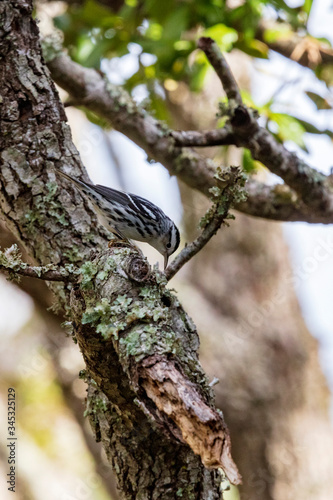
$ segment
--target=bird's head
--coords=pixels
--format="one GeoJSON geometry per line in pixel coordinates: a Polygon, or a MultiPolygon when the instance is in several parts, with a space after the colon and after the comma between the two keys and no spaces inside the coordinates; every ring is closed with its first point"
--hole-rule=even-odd
{"type": "Polygon", "coordinates": [[[150,244],[153,246],[164,256],[164,269],[166,269],[168,263],[168,259],[170,255],[171,255],[176,251],[179,246],[180,240],[180,236],[179,231],[175,224],[170,220],[170,224],[166,232],[152,243],[150,244]]]}

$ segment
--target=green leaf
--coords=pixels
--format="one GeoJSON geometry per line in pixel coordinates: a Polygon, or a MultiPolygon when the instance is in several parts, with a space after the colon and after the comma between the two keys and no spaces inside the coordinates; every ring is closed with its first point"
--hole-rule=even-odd
{"type": "Polygon", "coordinates": [[[189,10],[188,5],[180,5],[173,11],[169,15],[165,20],[163,31],[163,39],[168,40],[179,40],[181,37],[183,32],[187,29],[189,22],[189,10]]]}
{"type": "Polygon", "coordinates": [[[306,94],[312,101],[316,106],[318,110],[323,110],[332,109],[332,105],[324,98],[316,93],[309,91],[306,92],[306,94]]]}
{"type": "Polygon", "coordinates": [[[254,161],[250,152],[248,149],[244,149],[243,152],[242,164],[244,172],[250,173],[256,171],[256,162],[254,161]]]}
{"type": "Polygon", "coordinates": [[[279,24],[275,24],[273,28],[266,29],[263,36],[265,42],[270,43],[272,43],[284,40],[288,40],[292,37],[293,33],[289,24],[281,23],[279,24]]]}
{"type": "Polygon", "coordinates": [[[299,122],[304,128],[307,133],[322,135],[326,135],[333,139],[333,131],[328,129],[324,129],[324,130],[319,129],[314,125],[313,124],[301,119],[297,118],[297,119],[299,122]]]}
{"type": "Polygon", "coordinates": [[[190,89],[194,92],[199,92],[203,87],[205,78],[207,73],[209,69],[209,65],[207,61],[205,63],[201,64],[196,63],[192,66],[191,70],[190,89]]]}
{"type": "Polygon", "coordinates": [[[290,140],[306,151],[306,147],[304,141],[304,133],[306,132],[304,126],[300,122],[300,120],[292,116],[282,113],[277,113],[271,112],[269,116],[270,121],[273,121],[277,126],[279,131],[275,134],[282,142],[290,140]]]}
{"type": "Polygon", "coordinates": [[[103,118],[91,111],[81,107],[78,109],[81,109],[85,114],[90,122],[94,123],[94,124],[99,126],[104,129],[111,129],[111,126],[109,122],[103,118]]]}
{"type": "Polygon", "coordinates": [[[169,122],[170,118],[170,116],[166,105],[166,101],[159,95],[155,92],[154,91],[150,93],[149,101],[149,105],[148,108],[154,112],[154,116],[159,120],[169,122]]]}
{"type": "Polygon", "coordinates": [[[269,54],[269,48],[265,43],[255,39],[247,39],[242,40],[235,43],[235,48],[241,50],[252,57],[260,58],[263,59],[267,59],[269,54]]]}
{"type": "Polygon", "coordinates": [[[238,34],[236,30],[223,24],[217,24],[209,28],[204,31],[200,36],[210,37],[214,40],[222,51],[227,52],[231,50],[234,44],[238,39],[238,34]]]}
{"type": "Polygon", "coordinates": [[[145,36],[150,39],[156,41],[161,39],[162,38],[163,28],[161,24],[153,22],[151,22],[148,27],[146,31],[145,36]]]}
{"type": "Polygon", "coordinates": [[[325,65],[320,65],[316,68],[315,72],[317,77],[325,82],[328,87],[332,86],[333,84],[333,64],[323,64],[325,65]]]}
{"type": "Polygon", "coordinates": [[[309,17],[311,10],[313,2],[313,0],[305,0],[303,5],[302,8],[302,9],[307,15],[309,17]]]}

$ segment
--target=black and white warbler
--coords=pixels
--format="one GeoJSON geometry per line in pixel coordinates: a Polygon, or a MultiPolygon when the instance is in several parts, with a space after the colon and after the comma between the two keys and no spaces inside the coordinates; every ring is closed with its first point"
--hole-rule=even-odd
{"type": "Polygon", "coordinates": [[[87,196],[96,209],[99,222],[108,230],[123,240],[131,239],[148,243],[164,256],[164,267],[166,268],[169,256],[177,250],[180,242],[180,237],[178,229],[172,220],[159,208],[148,200],[136,195],[115,190],[111,188],[100,185],[93,185],[74,178],[58,170],[59,173],[76,185],[80,192],[87,196]]]}

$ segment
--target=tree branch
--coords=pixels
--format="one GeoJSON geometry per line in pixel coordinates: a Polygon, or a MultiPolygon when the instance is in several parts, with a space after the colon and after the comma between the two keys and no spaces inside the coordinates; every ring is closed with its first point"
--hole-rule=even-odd
{"type": "Polygon", "coordinates": [[[10,277],[16,279],[20,276],[39,279],[47,281],[66,282],[73,282],[77,281],[79,271],[74,269],[72,265],[70,265],[63,267],[52,265],[52,264],[44,266],[32,266],[24,262],[22,262],[20,253],[16,244],[15,244],[8,248],[4,251],[0,251],[0,270],[3,270],[10,274],[10,277]]]}
{"type": "Polygon", "coordinates": [[[214,214],[216,215],[212,219],[207,225],[199,236],[192,242],[185,247],[170,264],[165,270],[165,274],[168,281],[170,281],[180,269],[202,249],[210,240],[217,232],[223,223],[225,218],[225,214],[220,215],[214,214]]]}
{"type": "MultiPolygon", "coordinates": [[[[278,184],[269,186],[250,177],[246,185],[248,197],[246,201],[237,205],[237,209],[249,215],[280,221],[302,221],[312,223],[332,224],[333,220],[332,212],[321,209],[312,210],[312,206],[305,204],[297,193],[286,184],[278,184]]],[[[229,122],[223,128],[212,130],[197,131],[193,130],[179,131],[172,131],[171,134],[179,147],[206,147],[228,145],[249,148],[255,158],[264,163],[269,164],[274,161],[274,154],[271,158],[265,150],[265,141],[252,143],[250,138],[237,136],[229,122]]],[[[292,161],[295,165],[296,156],[282,147],[282,152],[286,157],[287,162],[292,161]]],[[[328,189],[329,199],[331,187],[330,179],[326,177],[324,189],[328,189]]],[[[276,143],[278,158],[282,159],[280,152],[281,146],[276,143]]],[[[310,176],[323,175],[313,169],[310,176]]],[[[262,128],[264,137],[270,137],[262,128]]]]}
{"type": "Polygon", "coordinates": [[[205,37],[201,37],[198,41],[197,45],[206,55],[210,63],[213,67],[222,84],[223,87],[229,101],[233,101],[238,105],[242,104],[242,100],[240,92],[236,81],[225,59],[220,57],[220,51],[217,45],[211,38],[205,37]]]}
{"type": "MultiPolygon", "coordinates": [[[[148,156],[161,163],[166,167],[171,175],[175,175],[189,186],[201,192],[209,197],[209,189],[215,186],[214,172],[216,168],[212,161],[199,155],[196,151],[182,147],[186,143],[200,146],[209,145],[213,136],[213,145],[224,144],[234,144],[239,147],[248,147],[255,158],[262,162],[275,173],[284,177],[287,183],[295,179],[295,175],[290,175],[290,170],[295,173],[295,164],[300,167],[298,182],[293,182],[301,192],[301,196],[285,198],[282,207],[279,196],[276,200],[274,188],[267,187],[262,190],[262,184],[249,191],[247,201],[234,207],[255,216],[279,220],[299,220],[326,224],[333,222],[333,208],[332,197],[327,189],[325,176],[305,165],[294,155],[275,142],[271,135],[258,126],[256,120],[251,118],[247,109],[239,105],[234,111],[233,119],[224,130],[206,132],[202,138],[195,132],[179,132],[168,130],[165,125],[147,114],[141,107],[136,104],[124,90],[111,84],[93,69],[85,68],[74,62],[66,55],[59,51],[54,52],[47,50],[46,56],[48,66],[55,81],[70,94],[71,99],[107,120],[114,128],[128,137],[145,150],[148,156]],[[258,199],[253,193],[261,191],[261,195],[258,199]],[[305,186],[303,190],[302,184],[305,177],[305,186]],[[307,200],[301,199],[304,193],[307,200]],[[269,205],[274,200],[273,206],[269,205]]],[[[256,181],[251,179],[251,186],[255,185],[256,181]]],[[[52,40],[47,45],[52,47],[52,40]]]]}
{"type": "MultiPolygon", "coordinates": [[[[225,129],[215,135],[214,146],[218,143],[217,139],[220,134],[222,144],[228,143],[248,148],[251,152],[253,158],[260,161],[274,173],[282,178],[299,196],[302,201],[312,209],[317,212],[333,214],[333,186],[329,178],[309,166],[294,154],[288,151],[284,146],[277,142],[269,132],[258,124],[256,114],[241,103],[236,107],[231,103],[227,112],[230,116],[225,129]]],[[[201,38],[197,44],[206,54],[208,59],[218,74],[225,89],[234,95],[236,83],[231,72],[226,69],[228,65],[215,42],[208,38],[201,38]]],[[[208,132],[204,134],[207,143],[208,132]]],[[[197,135],[193,139],[197,142],[197,135]]]]}
{"type": "Polygon", "coordinates": [[[246,184],[247,200],[237,205],[237,208],[250,215],[256,216],[259,211],[261,213],[261,217],[278,221],[290,221],[288,222],[302,221],[310,223],[318,223],[331,224],[333,221],[331,213],[321,213],[319,214],[303,203],[294,191],[284,184],[277,184],[270,186],[250,178],[246,184]]]}
{"type": "Polygon", "coordinates": [[[292,27],[285,23],[278,23],[274,21],[261,20],[257,27],[256,36],[259,40],[265,43],[269,48],[285,57],[290,59],[305,67],[314,69],[320,66],[333,64],[333,49],[321,41],[315,39],[309,35],[301,36],[293,31],[292,27]],[[273,41],[266,36],[266,31],[278,31],[281,27],[285,28],[280,37],[273,41]]]}
{"type": "Polygon", "coordinates": [[[205,147],[225,145],[235,145],[237,140],[232,130],[232,126],[227,125],[222,128],[217,129],[213,130],[206,130],[198,131],[194,130],[178,131],[170,131],[171,136],[175,139],[176,145],[180,147],[205,147]]]}
{"type": "Polygon", "coordinates": [[[232,218],[229,214],[229,210],[236,202],[245,201],[246,195],[243,188],[246,180],[239,167],[228,167],[222,170],[218,168],[215,176],[219,185],[211,190],[211,194],[214,204],[202,219],[200,225],[204,228],[201,234],[192,242],[184,248],[165,270],[165,274],[168,281],[181,269],[181,267],[200,251],[216,233],[221,226],[228,218],[232,218]]]}

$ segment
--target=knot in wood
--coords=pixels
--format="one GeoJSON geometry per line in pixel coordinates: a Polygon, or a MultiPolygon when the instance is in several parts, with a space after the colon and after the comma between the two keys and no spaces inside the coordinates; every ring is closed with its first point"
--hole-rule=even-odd
{"type": "Polygon", "coordinates": [[[235,109],[231,118],[230,122],[233,127],[244,127],[248,126],[251,122],[251,118],[248,110],[245,106],[239,105],[235,109]]]}
{"type": "Polygon", "coordinates": [[[150,275],[150,267],[146,259],[142,258],[141,256],[135,255],[131,255],[127,260],[125,267],[128,277],[134,281],[142,283],[141,282],[147,281],[150,275]]]}

